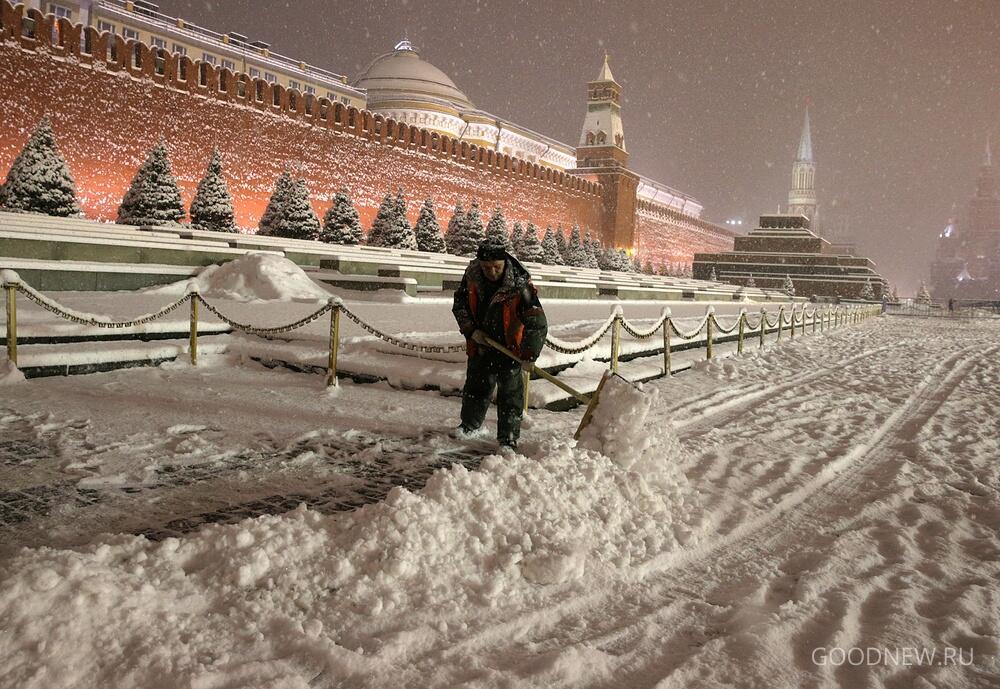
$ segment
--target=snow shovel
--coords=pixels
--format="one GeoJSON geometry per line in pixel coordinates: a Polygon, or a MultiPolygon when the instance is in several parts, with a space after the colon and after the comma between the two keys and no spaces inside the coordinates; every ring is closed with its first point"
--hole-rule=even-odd
{"type": "MultiPolygon", "coordinates": [[[[581,432],[589,423],[598,403],[601,391],[608,377],[614,374],[609,370],[605,372],[595,392],[590,396],[581,393],[538,366],[532,363],[532,372],[557,386],[587,406],[583,417],[574,435],[574,439],[579,439],[581,432]]],[[[486,343],[520,364],[526,363],[503,345],[489,337],[484,335],[486,343]]]]}

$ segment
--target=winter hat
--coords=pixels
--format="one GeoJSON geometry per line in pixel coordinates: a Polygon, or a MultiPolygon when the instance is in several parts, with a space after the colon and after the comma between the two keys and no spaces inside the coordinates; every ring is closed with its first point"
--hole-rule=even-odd
{"type": "Polygon", "coordinates": [[[507,257],[507,249],[501,237],[491,236],[479,244],[476,255],[477,259],[486,261],[505,260],[507,257]]]}

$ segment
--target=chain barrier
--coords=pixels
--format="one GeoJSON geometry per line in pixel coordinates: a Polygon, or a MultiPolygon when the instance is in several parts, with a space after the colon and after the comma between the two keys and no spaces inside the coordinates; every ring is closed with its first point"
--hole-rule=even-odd
{"type": "Polygon", "coordinates": [[[645,340],[650,338],[658,332],[665,322],[670,316],[665,312],[650,330],[646,331],[642,331],[637,329],[627,320],[623,318],[621,320],[622,329],[631,336],[638,340],[645,340]]]}
{"type": "Polygon", "coordinates": [[[467,349],[465,344],[447,345],[423,345],[400,339],[379,330],[363,321],[359,317],[341,304],[336,307],[353,322],[367,332],[386,342],[402,349],[424,353],[446,353],[463,352],[467,349]]]}
{"type": "Polygon", "coordinates": [[[44,309],[74,323],[112,329],[133,327],[146,324],[156,320],[168,314],[187,302],[189,295],[165,307],[154,313],[148,314],[126,321],[115,321],[103,319],[90,314],[85,316],[81,314],[72,312],[65,307],[35,290],[22,282],[10,283],[30,301],[44,309]]]}
{"type": "Polygon", "coordinates": [[[207,310],[232,328],[255,335],[265,336],[286,333],[304,326],[316,320],[337,306],[328,303],[316,311],[292,323],[283,326],[269,327],[257,327],[252,325],[240,323],[229,318],[209,303],[199,294],[193,294],[192,297],[205,306],[207,310]]]}
{"type": "Polygon", "coordinates": [[[706,325],[711,314],[706,314],[706,315],[695,329],[689,333],[685,333],[679,330],[672,318],[668,321],[671,331],[676,335],[682,339],[688,340],[692,339],[698,335],[706,325]]]}
{"type": "Polygon", "coordinates": [[[717,330],[717,335],[727,335],[731,334],[736,331],[739,325],[740,319],[738,319],[728,328],[723,328],[719,320],[713,314],[712,318],[714,325],[717,330]]]}
{"type": "MultiPolygon", "coordinates": [[[[338,299],[334,298],[312,313],[289,324],[273,327],[258,327],[230,319],[195,291],[191,291],[178,300],[152,313],[128,320],[115,321],[73,311],[37,291],[9,274],[4,275],[3,286],[25,295],[27,299],[45,310],[77,324],[106,328],[125,328],[143,325],[161,318],[174,311],[190,300],[192,304],[192,361],[194,361],[194,345],[196,336],[197,304],[202,304],[209,312],[234,329],[259,336],[277,335],[303,327],[315,321],[327,313],[334,311],[332,333],[338,332],[336,323],[341,312],[363,330],[381,340],[401,349],[422,353],[451,353],[464,352],[466,344],[442,345],[426,345],[402,339],[386,333],[367,323],[349,309],[338,299]]],[[[565,354],[580,354],[592,348],[617,324],[634,339],[643,340],[651,338],[663,328],[664,343],[667,348],[670,332],[684,340],[691,340],[701,333],[706,326],[717,329],[715,335],[729,335],[742,325],[757,331],[762,325],[768,329],[787,324],[805,326],[807,317],[804,305],[797,319],[794,307],[786,319],[781,309],[772,323],[763,309],[755,323],[751,321],[745,310],[741,312],[735,323],[725,329],[710,308],[696,328],[688,332],[680,331],[667,309],[649,330],[640,330],[622,316],[618,307],[598,330],[585,340],[576,343],[566,342],[550,336],[546,338],[546,345],[554,351],[565,354]]],[[[854,309],[847,311],[827,308],[823,315],[814,307],[809,316],[814,322],[816,318],[837,319],[843,326],[848,315],[859,315],[858,323],[868,315],[864,310],[854,309]]],[[[331,361],[335,361],[337,335],[331,343],[331,361]]],[[[8,353],[16,351],[8,340],[8,353]]],[[[665,350],[665,356],[669,362],[669,352],[665,350]]]]}
{"type": "Polygon", "coordinates": [[[595,346],[607,333],[611,329],[618,314],[614,312],[593,336],[578,343],[571,343],[554,338],[550,336],[546,336],[546,345],[550,348],[559,353],[566,354],[577,354],[585,352],[595,346]]]}

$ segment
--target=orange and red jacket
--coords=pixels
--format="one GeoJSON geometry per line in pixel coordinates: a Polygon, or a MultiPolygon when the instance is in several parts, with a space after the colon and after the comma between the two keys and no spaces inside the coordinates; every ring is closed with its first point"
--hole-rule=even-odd
{"type": "Polygon", "coordinates": [[[479,328],[492,338],[503,344],[524,360],[532,361],[536,359],[543,348],[547,331],[547,321],[535,289],[526,270],[512,257],[508,257],[507,265],[499,286],[488,303],[483,303],[483,295],[487,293],[485,277],[477,259],[471,262],[454,297],[453,311],[460,330],[467,339],[467,352],[470,357],[478,354],[480,346],[471,340],[471,335],[479,328]]]}

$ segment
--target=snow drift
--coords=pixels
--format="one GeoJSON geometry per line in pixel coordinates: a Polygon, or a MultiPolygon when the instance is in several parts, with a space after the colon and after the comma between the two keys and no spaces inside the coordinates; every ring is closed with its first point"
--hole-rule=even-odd
{"type": "MultiPolygon", "coordinates": [[[[71,687],[83,684],[124,687],[200,686],[226,667],[235,646],[257,658],[297,657],[304,663],[327,667],[345,642],[384,613],[425,615],[465,607],[487,607],[530,599],[543,586],[629,577],[629,566],[679,548],[702,516],[682,474],[666,461],[653,477],[626,470],[600,453],[578,448],[571,442],[550,442],[538,460],[518,455],[490,456],[475,473],[459,465],[437,472],[419,494],[396,487],[385,502],[364,507],[351,515],[329,517],[301,508],[283,516],[258,518],[233,525],[208,527],[187,538],[154,543],[140,537],[120,536],[80,550],[24,550],[10,565],[0,584],[0,614],[9,633],[0,638],[0,672],[20,687],[71,687]]],[[[282,661],[260,662],[253,681],[278,678],[282,661]]]]}
{"type": "MultiPolygon", "coordinates": [[[[204,297],[240,301],[268,300],[273,301],[314,300],[326,300],[332,295],[312,280],[298,265],[285,257],[266,253],[249,253],[226,263],[206,267],[193,280],[204,297]]],[[[186,280],[161,287],[152,288],[146,293],[182,295],[186,292],[190,281],[186,280]]]]}

